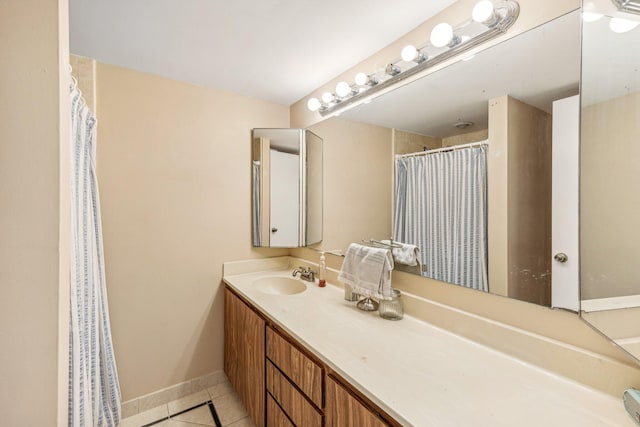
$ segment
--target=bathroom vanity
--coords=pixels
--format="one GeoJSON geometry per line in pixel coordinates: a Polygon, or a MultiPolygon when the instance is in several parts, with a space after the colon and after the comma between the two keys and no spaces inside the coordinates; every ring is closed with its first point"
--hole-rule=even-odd
{"type": "Polygon", "coordinates": [[[326,288],[290,277],[294,267],[314,265],[293,256],[224,263],[225,300],[225,371],[257,426],[386,426],[390,425],[441,426],[475,425],[480,426],[633,426],[619,399],[587,387],[421,321],[409,315],[397,322],[382,320],[376,312],[366,313],[356,309],[355,304],[344,300],[343,291],[331,278],[326,288]]]}
{"type": "Polygon", "coordinates": [[[326,418],[326,425],[382,426],[399,425],[395,420],[350,386],[348,382],[334,372],[304,346],[284,331],[264,313],[238,294],[230,285],[225,288],[225,371],[257,426],[302,426],[319,427],[325,424],[322,418],[326,418]]]}

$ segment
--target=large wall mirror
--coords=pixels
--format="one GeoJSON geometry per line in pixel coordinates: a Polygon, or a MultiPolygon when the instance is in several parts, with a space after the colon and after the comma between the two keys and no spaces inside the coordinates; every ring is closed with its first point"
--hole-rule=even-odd
{"type": "MultiPolygon", "coordinates": [[[[580,14],[577,10],[464,59],[311,127],[324,138],[326,166],[325,185],[325,239],[316,249],[342,253],[350,243],[372,238],[381,240],[391,238],[419,246],[422,254],[431,255],[448,252],[456,258],[453,266],[438,265],[439,259],[425,260],[421,266],[407,271],[434,279],[552,307],[552,151],[555,128],[566,123],[554,124],[554,103],[577,96],[579,88],[580,66],[580,14]],[[424,196],[416,193],[421,185],[420,173],[440,174],[442,179],[424,196]],[[431,204],[416,213],[408,208],[419,197],[431,198],[431,204]],[[430,209],[430,217],[447,212],[434,222],[424,218],[424,209],[430,209]],[[457,167],[461,172],[452,179],[446,175],[457,167]],[[431,241],[436,234],[443,242],[431,241]],[[432,165],[421,161],[429,156],[432,165]],[[405,196],[398,197],[399,191],[405,191],[405,196]],[[455,192],[456,200],[447,197],[455,192]]],[[[566,308],[578,311],[577,270],[572,301],[566,308]]],[[[573,123],[577,140],[579,105],[576,97],[573,123]]],[[[568,255],[576,263],[577,253],[568,255]]]]}
{"type": "Polygon", "coordinates": [[[257,247],[278,247],[285,248],[302,247],[322,241],[322,216],[323,211],[322,194],[323,167],[322,154],[322,139],[311,131],[302,129],[263,129],[252,130],[252,191],[253,245],[257,247]]]}
{"type": "Polygon", "coordinates": [[[610,2],[585,2],[585,11],[591,14],[583,26],[582,102],[581,149],[581,213],[580,234],[581,256],[581,309],[583,318],[600,330],[637,358],[640,358],[640,267],[638,261],[640,254],[640,117],[640,15],[619,13],[610,2]]]}

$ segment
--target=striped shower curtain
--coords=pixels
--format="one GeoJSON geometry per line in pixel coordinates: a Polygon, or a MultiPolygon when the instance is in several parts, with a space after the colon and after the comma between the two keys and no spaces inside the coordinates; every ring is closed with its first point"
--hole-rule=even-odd
{"type": "Polygon", "coordinates": [[[397,241],[417,245],[420,249],[421,261],[426,270],[423,275],[434,279],[488,292],[487,229],[487,197],[486,146],[481,146],[407,157],[396,157],[396,184],[394,206],[394,237],[397,241]]]}
{"type": "Polygon", "coordinates": [[[70,284],[70,348],[68,425],[73,427],[96,426],[115,426],[120,422],[121,396],[112,345],[105,279],[100,211],[95,168],[95,118],[85,103],[75,81],[71,85],[71,157],[72,188],[70,284]]]}

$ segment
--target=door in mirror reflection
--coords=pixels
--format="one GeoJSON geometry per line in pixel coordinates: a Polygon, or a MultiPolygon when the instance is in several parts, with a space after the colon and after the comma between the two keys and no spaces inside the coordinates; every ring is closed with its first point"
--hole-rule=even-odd
{"type": "Polygon", "coordinates": [[[298,247],[300,220],[300,202],[299,198],[300,178],[300,155],[298,154],[284,152],[271,148],[270,153],[270,193],[271,197],[270,210],[270,247],[298,247]]]}
{"type": "Polygon", "coordinates": [[[253,245],[261,247],[302,247],[322,241],[322,139],[308,130],[300,129],[254,129],[252,133],[252,223],[253,245]]]}

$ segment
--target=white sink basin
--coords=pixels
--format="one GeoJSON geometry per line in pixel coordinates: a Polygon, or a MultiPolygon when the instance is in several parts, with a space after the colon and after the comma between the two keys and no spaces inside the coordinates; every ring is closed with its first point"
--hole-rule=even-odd
{"type": "Polygon", "coordinates": [[[306,285],[301,280],[288,277],[277,276],[275,277],[266,277],[257,279],[253,282],[253,286],[263,293],[274,295],[291,295],[303,292],[307,289],[306,285]]]}

